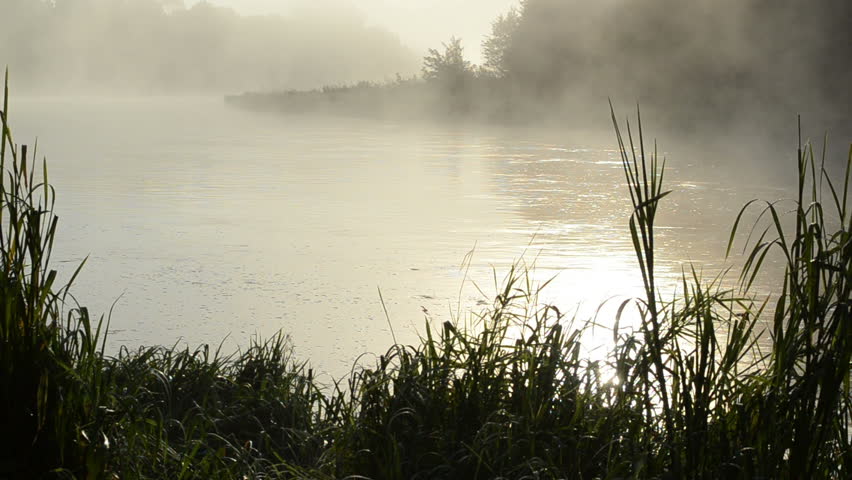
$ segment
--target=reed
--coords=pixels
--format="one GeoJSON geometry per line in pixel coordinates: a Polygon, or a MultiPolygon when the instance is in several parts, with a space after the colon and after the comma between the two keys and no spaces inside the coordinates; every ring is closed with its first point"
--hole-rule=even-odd
{"type": "MultiPolygon", "coordinates": [[[[419,343],[393,346],[373,364],[357,366],[349,377],[327,386],[318,382],[308,364],[293,358],[286,335],[252,339],[245,350],[227,356],[204,345],[197,349],[154,347],[103,355],[108,322],[92,320],[86,309],[77,305],[49,263],[58,221],[53,212],[55,197],[43,162],[37,173],[29,150],[14,143],[8,125],[10,107],[7,89],[3,101],[0,153],[0,263],[0,420],[4,426],[0,451],[0,477],[149,478],[407,478],[542,478],[841,479],[852,469],[852,395],[849,297],[852,272],[852,216],[847,209],[852,148],[844,179],[831,179],[809,145],[798,150],[799,179],[793,231],[786,231],[777,203],[765,203],[741,276],[742,289],[724,289],[721,276],[704,282],[694,270],[685,271],[679,295],[664,299],[655,283],[655,218],[668,192],[663,187],[665,164],[646,143],[640,120],[624,134],[612,113],[633,210],[628,226],[645,287],[644,297],[623,303],[613,321],[613,348],[602,361],[583,357],[583,334],[592,322],[565,316],[557,307],[539,302],[539,290],[522,264],[511,267],[491,305],[443,324],[427,321],[419,343]],[[748,295],[748,287],[771,251],[785,258],[784,290],[774,301],[772,318],[762,319],[765,306],[748,295]],[[635,326],[621,325],[624,311],[635,308],[640,320],[635,326]],[[762,351],[757,340],[766,327],[769,343],[762,351]]],[[[745,211],[760,205],[753,201],[736,218],[727,249],[739,244],[745,211]]]]}
{"type": "Polygon", "coordinates": [[[10,108],[7,71],[0,120],[0,259],[0,407],[0,424],[4,425],[0,442],[0,475],[36,476],[38,472],[50,471],[74,474],[84,471],[97,472],[105,470],[109,440],[102,432],[110,380],[104,368],[102,322],[93,322],[87,310],[74,304],[68,290],[82,263],[65,286],[57,286],[57,272],[49,267],[58,221],[54,211],[55,194],[48,181],[46,162],[38,166],[35,149],[31,154],[26,144],[18,147],[13,141],[8,123],[10,108]]]}

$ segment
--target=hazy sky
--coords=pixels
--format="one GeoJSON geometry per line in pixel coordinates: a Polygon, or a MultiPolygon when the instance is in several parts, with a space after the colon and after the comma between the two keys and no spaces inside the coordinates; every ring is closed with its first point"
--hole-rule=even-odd
{"type": "MultiPolygon", "coordinates": [[[[350,11],[354,15],[363,16],[366,22],[382,26],[398,33],[403,43],[417,50],[423,51],[430,47],[436,47],[453,35],[461,37],[468,57],[475,63],[480,62],[480,46],[483,36],[489,32],[492,20],[513,5],[517,5],[520,0],[208,0],[212,3],[231,7],[241,13],[248,14],[286,13],[296,9],[314,9],[333,8],[350,11]]],[[[186,5],[191,5],[199,0],[187,0],[186,5]]]]}

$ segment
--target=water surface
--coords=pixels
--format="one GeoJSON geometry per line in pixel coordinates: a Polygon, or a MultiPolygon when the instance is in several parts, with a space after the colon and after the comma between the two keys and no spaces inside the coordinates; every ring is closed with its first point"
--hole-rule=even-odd
{"type": "MultiPolygon", "coordinates": [[[[22,99],[9,109],[17,142],[28,143],[38,135],[40,152],[48,156],[51,181],[58,191],[60,227],[56,258],[65,272],[88,256],[88,261],[73,290],[78,300],[96,313],[107,313],[113,305],[109,347],[185,343],[225,343],[226,351],[246,344],[252,334],[289,333],[300,358],[309,358],[319,370],[341,375],[362,352],[383,353],[393,338],[378,292],[380,288],[395,336],[402,342],[413,342],[427,320],[444,321],[455,311],[482,308],[511,264],[521,257],[536,264],[535,280],[554,278],[543,299],[588,319],[603,300],[641,295],[641,282],[627,228],[630,209],[620,161],[612,139],[575,134],[477,126],[408,124],[358,119],[255,114],[227,108],[219,99],[22,99]],[[460,266],[470,251],[474,254],[467,274],[460,266]]],[[[672,292],[683,269],[693,262],[710,278],[723,268],[725,242],[739,207],[751,198],[789,198],[785,183],[726,171],[731,165],[700,150],[686,158],[670,157],[666,181],[673,191],[661,208],[658,235],[660,283],[672,292]]],[[[774,286],[766,279],[757,290],[768,293],[774,286]]]]}

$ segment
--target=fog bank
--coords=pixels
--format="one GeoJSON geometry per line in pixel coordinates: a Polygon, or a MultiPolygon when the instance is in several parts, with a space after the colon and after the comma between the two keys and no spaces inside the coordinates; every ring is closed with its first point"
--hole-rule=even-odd
{"type": "Polygon", "coordinates": [[[105,91],[143,93],[227,92],[255,89],[286,88],[310,88],[325,84],[394,78],[397,73],[407,75],[417,71],[419,58],[387,29],[368,25],[363,17],[350,10],[296,10],[288,15],[242,16],[233,10],[201,2],[186,8],[180,0],[4,0],[0,17],[0,65],[9,65],[15,91],[101,93],[105,91]]]}

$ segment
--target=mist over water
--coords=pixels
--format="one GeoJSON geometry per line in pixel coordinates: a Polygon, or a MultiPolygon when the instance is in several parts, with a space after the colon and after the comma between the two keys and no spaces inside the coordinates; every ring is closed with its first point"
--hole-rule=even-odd
{"type": "MultiPolygon", "coordinates": [[[[629,208],[621,167],[611,141],[586,139],[586,135],[542,130],[416,125],[316,116],[259,115],[227,109],[219,101],[201,98],[109,101],[24,99],[15,103],[17,133],[24,138],[40,134],[40,151],[50,159],[50,175],[59,195],[60,234],[55,257],[66,276],[87,255],[89,260],[77,282],[76,297],[94,312],[113,311],[110,345],[219,343],[226,336],[226,351],[243,344],[251,334],[270,335],[281,329],[292,336],[299,356],[310,359],[318,370],[343,375],[361,352],[382,353],[392,338],[376,288],[381,289],[398,340],[412,343],[423,330],[427,316],[439,322],[492,302],[495,273],[499,282],[517,258],[536,265],[534,280],[542,282],[556,276],[541,298],[590,319],[602,301],[641,295],[641,281],[627,231],[629,208]],[[461,265],[470,250],[474,253],[467,276],[461,265]]],[[[718,177],[695,174],[725,160],[701,154],[688,159],[672,158],[666,183],[676,191],[661,210],[659,275],[665,291],[674,293],[681,270],[693,260],[709,279],[721,270],[726,237],[738,207],[753,197],[784,197],[788,185],[757,178],[734,185],[718,177]]],[[[756,292],[778,291],[767,276],[756,292]]]]}
{"type": "Polygon", "coordinates": [[[852,322],[852,200],[852,0],[0,0],[0,68],[7,65],[0,115],[0,478],[457,478],[840,479],[852,469],[852,322]]]}
{"type": "Polygon", "coordinates": [[[388,79],[399,73],[409,74],[417,70],[419,60],[415,52],[402,44],[398,36],[385,28],[367,25],[362,17],[350,9],[330,9],[321,13],[315,9],[297,10],[288,15],[265,15],[243,16],[234,10],[205,2],[196,2],[187,9],[181,1],[153,0],[62,0],[55,2],[36,0],[3,0],[4,15],[0,16],[0,62],[9,66],[18,90],[50,94],[124,95],[131,94],[216,94],[253,89],[292,88],[311,88],[326,84],[388,79]]]}
{"type": "MultiPolygon", "coordinates": [[[[381,290],[398,340],[412,342],[426,320],[447,321],[455,311],[481,308],[514,259],[534,263],[537,282],[557,276],[543,297],[586,320],[605,299],[641,295],[641,281],[627,230],[629,202],[609,116],[609,97],[621,119],[641,102],[646,133],[658,139],[667,163],[666,183],[674,192],[660,208],[658,267],[664,291],[674,293],[681,274],[694,261],[708,279],[724,269],[724,247],[738,208],[753,198],[790,199],[795,186],[796,113],[804,115],[805,137],[818,140],[829,129],[829,170],[841,166],[850,138],[850,2],[615,0],[602,1],[452,2],[192,2],[145,0],[5,0],[0,9],[0,65],[9,65],[12,89],[10,119],[19,143],[38,137],[60,199],[59,261],[69,268],[90,256],[75,289],[78,300],[100,314],[115,306],[109,345],[225,343],[231,349],[256,333],[267,337],[280,329],[292,335],[298,352],[321,369],[340,374],[363,352],[381,353],[392,340],[377,289],[381,290]],[[460,264],[474,250],[468,274],[460,264]]],[[[759,295],[778,291],[769,274],[755,286],[759,295]]]]}

